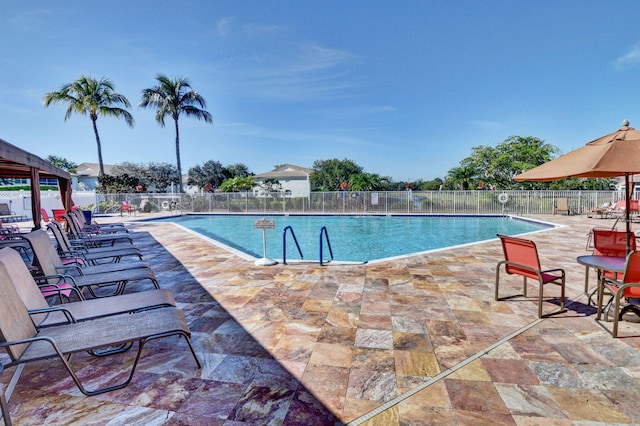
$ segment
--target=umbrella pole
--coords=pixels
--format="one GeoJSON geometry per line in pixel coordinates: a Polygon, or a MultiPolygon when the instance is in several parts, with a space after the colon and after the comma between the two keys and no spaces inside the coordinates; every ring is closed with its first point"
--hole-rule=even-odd
{"type": "Polygon", "coordinates": [[[631,236],[630,215],[630,211],[629,213],[631,202],[631,191],[629,187],[630,183],[629,177],[629,173],[625,173],[625,198],[626,206],[625,210],[626,228],[626,250],[627,256],[630,252],[631,244],[631,236]]]}

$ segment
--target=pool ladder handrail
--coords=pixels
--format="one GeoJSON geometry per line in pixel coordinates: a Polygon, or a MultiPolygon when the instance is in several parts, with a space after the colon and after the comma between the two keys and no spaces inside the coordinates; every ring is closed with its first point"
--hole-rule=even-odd
{"type": "Polygon", "coordinates": [[[286,242],[287,230],[290,230],[292,236],[297,248],[301,258],[302,259],[304,258],[300,247],[296,237],[293,229],[292,226],[287,226],[284,228],[283,235],[283,264],[285,265],[287,264],[286,259],[286,242]]]}
{"type": "Polygon", "coordinates": [[[321,266],[323,266],[323,235],[325,236],[330,255],[332,261],[334,259],[332,250],[326,226],[323,226],[320,231],[319,243],[320,247],[319,246],[320,259],[319,261],[321,266]]]}

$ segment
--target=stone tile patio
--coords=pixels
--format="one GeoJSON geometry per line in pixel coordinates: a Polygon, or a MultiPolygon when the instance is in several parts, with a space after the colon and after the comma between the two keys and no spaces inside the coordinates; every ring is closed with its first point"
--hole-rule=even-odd
{"type": "MultiPolygon", "coordinates": [[[[611,226],[612,221],[575,216],[544,216],[564,227],[530,236],[538,245],[543,268],[564,267],[567,273],[568,312],[538,321],[536,300],[493,301],[496,262],[502,257],[499,240],[366,265],[339,265],[295,264],[258,267],[168,223],[131,222],[136,244],[155,271],[161,286],[172,290],[191,327],[193,342],[204,367],[197,370],[183,340],[165,339],[148,343],[133,382],[125,389],[91,397],[83,397],[56,362],[29,363],[23,370],[9,403],[15,425],[67,424],[222,425],[352,425],[579,424],[640,424],[640,323],[622,322],[620,334],[635,336],[614,339],[594,320],[595,312],[583,294],[585,268],[577,264],[575,258],[586,253],[587,233],[592,226],[611,226]]],[[[85,354],[74,355],[73,364],[82,378],[96,385],[117,378],[133,359],[130,353],[97,360],[85,354]]],[[[506,277],[500,294],[521,292],[521,278],[506,277]]],[[[556,309],[559,293],[552,289],[544,310],[556,309]]],[[[0,382],[8,384],[16,367],[2,373],[0,382]]],[[[130,292],[150,288],[142,284],[128,287],[130,292]]]]}

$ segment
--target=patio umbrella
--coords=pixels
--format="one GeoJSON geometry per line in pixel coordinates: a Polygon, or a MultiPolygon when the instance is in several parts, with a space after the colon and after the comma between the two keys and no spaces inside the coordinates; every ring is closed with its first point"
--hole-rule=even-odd
{"type": "Polygon", "coordinates": [[[625,176],[625,196],[626,206],[625,213],[627,237],[627,251],[629,251],[631,234],[629,216],[630,203],[632,191],[630,187],[630,176],[634,174],[640,174],[640,131],[630,127],[628,121],[624,120],[620,129],[613,133],[603,136],[588,143],[584,146],[516,176],[516,181],[548,181],[571,177],[584,178],[601,178],[625,176]]]}

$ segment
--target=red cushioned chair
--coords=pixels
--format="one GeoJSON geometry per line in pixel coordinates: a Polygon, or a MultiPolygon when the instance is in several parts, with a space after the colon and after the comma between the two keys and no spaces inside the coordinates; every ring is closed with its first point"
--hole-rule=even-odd
{"type": "Polygon", "coordinates": [[[500,270],[503,264],[508,275],[519,275],[524,278],[523,295],[527,298],[527,280],[530,278],[539,281],[538,310],[538,317],[540,318],[565,311],[565,274],[564,270],[559,268],[547,270],[542,270],[536,246],[533,241],[498,234],[502,244],[505,260],[498,262],[496,269],[495,294],[495,300],[501,300],[499,296],[499,290],[500,270]],[[549,314],[542,314],[543,291],[545,284],[555,284],[561,286],[561,300],[560,311],[555,311],[549,314]]]}
{"type": "Polygon", "coordinates": [[[599,286],[598,303],[598,311],[597,318],[600,319],[603,308],[604,289],[606,288],[613,296],[607,305],[612,304],[614,308],[614,321],[612,334],[614,338],[618,336],[618,325],[619,321],[626,312],[631,310],[640,316],[640,306],[629,303],[630,304],[621,308],[622,299],[636,300],[640,300],[640,252],[631,252],[627,258],[626,268],[621,282],[615,280],[611,278],[605,279],[603,286],[599,286]]]}

